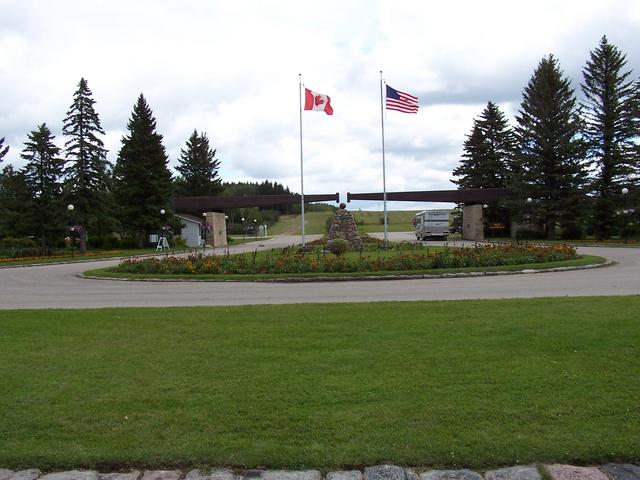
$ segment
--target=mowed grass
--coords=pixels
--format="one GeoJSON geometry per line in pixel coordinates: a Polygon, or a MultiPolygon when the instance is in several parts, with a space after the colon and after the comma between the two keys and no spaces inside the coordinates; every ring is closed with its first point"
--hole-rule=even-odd
{"type": "Polygon", "coordinates": [[[415,466],[476,468],[537,462],[600,463],[610,461],[637,462],[640,458],[640,296],[488,301],[427,302],[202,308],[0,311],[0,465],[7,468],[39,467],[43,469],[87,468],[114,469],[181,466],[224,465],[239,467],[342,468],[388,462],[415,466]]]}
{"type": "MultiPolygon", "coordinates": [[[[353,214],[360,232],[363,233],[384,232],[384,212],[380,211],[354,211],[353,214]]],[[[411,221],[419,211],[387,211],[387,232],[414,232],[415,228],[411,221]]]]}
{"type": "MultiPolygon", "coordinates": [[[[352,211],[360,233],[384,232],[383,218],[384,213],[376,211],[352,211]]],[[[388,232],[414,231],[415,227],[410,222],[418,211],[387,211],[388,232]]],[[[299,235],[301,232],[301,215],[282,215],[277,223],[270,227],[268,233],[271,235],[279,235],[284,234],[299,235]]],[[[305,212],[305,234],[323,234],[327,233],[326,226],[327,219],[333,215],[333,212],[305,212]]]]}

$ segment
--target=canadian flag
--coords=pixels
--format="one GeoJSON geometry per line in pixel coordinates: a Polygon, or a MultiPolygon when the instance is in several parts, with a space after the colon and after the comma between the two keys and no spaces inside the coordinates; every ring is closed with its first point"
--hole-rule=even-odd
{"type": "Polygon", "coordinates": [[[328,115],[333,115],[333,109],[330,103],[330,97],[326,95],[316,93],[306,88],[305,89],[305,110],[324,111],[328,115]]]}

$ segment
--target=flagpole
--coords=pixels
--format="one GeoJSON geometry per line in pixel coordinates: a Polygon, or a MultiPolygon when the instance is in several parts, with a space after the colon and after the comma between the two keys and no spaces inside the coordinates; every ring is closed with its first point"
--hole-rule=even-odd
{"type": "Polygon", "coordinates": [[[305,247],[305,220],[304,209],[305,207],[304,200],[303,161],[302,127],[302,114],[303,110],[302,99],[302,83],[301,74],[299,74],[299,108],[300,142],[300,160],[301,202],[301,238],[302,246],[305,247]]]}
{"type": "Polygon", "coordinates": [[[383,88],[383,84],[382,69],[380,72],[380,87],[381,109],[381,115],[382,149],[383,180],[383,193],[384,215],[384,243],[386,247],[388,244],[388,230],[387,207],[386,179],[385,145],[384,122],[384,105],[383,88]]]}

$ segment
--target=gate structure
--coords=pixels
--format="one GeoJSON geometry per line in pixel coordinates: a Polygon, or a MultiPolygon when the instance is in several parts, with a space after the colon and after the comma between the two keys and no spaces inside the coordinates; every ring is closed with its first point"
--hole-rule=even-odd
{"type": "MultiPolygon", "coordinates": [[[[302,200],[301,195],[283,195],[217,196],[175,197],[174,202],[174,210],[179,211],[203,212],[204,222],[203,229],[205,243],[215,247],[227,245],[227,233],[225,217],[222,212],[227,209],[249,207],[253,207],[273,205],[300,204],[302,200]]],[[[339,193],[326,194],[304,195],[304,203],[334,201],[339,203],[339,193]]]]}
{"type": "MultiPolygon", "coordinates": [[[[500,188],[480,189],[395,192],[386,192],[386,201],[441,202],[463,204],[463,239],[475,241],[484,240],[483,215],[483,204],[497,201],[512,194],[511,190],[500,188]]],[[[237,196],[227,197],[221,196],[179,197],[175,198],[174,206],[176,210],[222,211],[231,208],[251,207],[284,204],[299,204],[301,200],[301,195],[254,195],[252,196],[237,196]]],[[[380,201],[384,200],[383,192],[355,193],[348,192],[346,201],[357,200],[365,200],[380,201]]],[[[339,193],[327,194],[305,195],[304,199],[305,203],[332,201],[339,203],[339,193]]]]}
{"type": "MultiPolygon", "coordinates": [[[[502,198],[510,196],[512,192],[508,189],[498,188],[489,188],[485,189],[448,190],[432,191],[386,192],[386,201],[436,202],[463,204],[463,239],[467,240],[478,241],[484,240],[483,215],[483,204],[497,201],[502,198]]],[[[373,193],[347,193],[347,201],[356,200],[372,200],[379,201],[384,200],[384,195],[381,191],[373,193]]]]}

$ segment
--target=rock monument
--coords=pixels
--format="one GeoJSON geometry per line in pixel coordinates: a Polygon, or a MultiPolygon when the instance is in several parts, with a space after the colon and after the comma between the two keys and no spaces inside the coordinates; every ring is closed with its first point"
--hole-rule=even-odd
{"type": "Polygon", "coordinates": [[[350,248],[359,250],[362,246],[362,242],[358,230],[356,222],[352,213],[346,209],[346,205],[341,203],[332,220],[328,234],[328,241],[339,239],[347,240],[350,248]]]}

